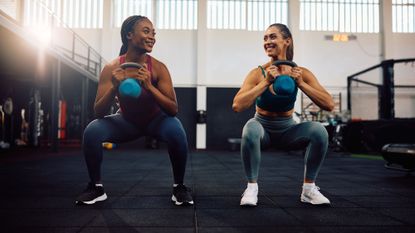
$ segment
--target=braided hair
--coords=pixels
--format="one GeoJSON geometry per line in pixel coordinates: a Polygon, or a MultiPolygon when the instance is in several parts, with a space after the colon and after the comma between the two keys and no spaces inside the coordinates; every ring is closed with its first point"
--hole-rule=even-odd
{"type": "Polygon", "coordinates": [[[119,55],[122,55],[126,53],[128,49],[128,33],[134,31],[134,27],[136,24],[137,23],[145,19],[149,19],[147,17],[139,15],[133,15],[124,20],[124,21],[121,27],[121,36],[122,44],[119,55]]]}

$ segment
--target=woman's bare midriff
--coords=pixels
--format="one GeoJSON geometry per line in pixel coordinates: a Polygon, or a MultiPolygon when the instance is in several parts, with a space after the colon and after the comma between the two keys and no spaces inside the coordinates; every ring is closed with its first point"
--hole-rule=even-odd
{"type": "Polygon", "coordinates": [[[256,106],[256,112],[259,114],[263,116],[274,117],[288,117],[293,115],[294,109],[292,109],[288,111],[284,112],[273,112],[267,111],[263,109],[259,108],[261,107],[256,106]]]}

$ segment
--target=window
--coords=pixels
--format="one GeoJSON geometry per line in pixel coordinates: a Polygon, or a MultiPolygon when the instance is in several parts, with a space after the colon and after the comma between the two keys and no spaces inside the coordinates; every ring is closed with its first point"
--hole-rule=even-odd
{"type": "Polygon", "coordinates": [[[402,33],[414,33],[415,31],[415,0],[393,0],[392,3],[392,15],[393,32],[402,33]]]}
{"type": "MultiPolygon", "coordinates": [[[[27,0],[25,3],[25,14],[24,21],[26,26],[35,25],[39,27],[48,27],[52,21],[51,13],[55,15],[59,18],[62,18],[63,22],[70,27],[75,28],[102,28],[103,20],[103,0],[64,0],[60,1],[54,0],[45,0],[41,1],[37,0],[27,0]]],[[[56,19],[54,24],[57,24],[56,19]]]]}
{"type": "Polygon", "coordinates": [[[210,29],[244,29],[257,31],[258,30],[262,31],[263,30],[270,25],[274,23],[282,23],[286,24],[288,20],[288,0],[208,0],[207,27],[210,29]]]}
{"type": "Polygon", "coordinates": [[[198,9],[197,0],[158,0],[157,3],[157,29],[197,29],[197,13],[198,9]]]}
{"type": "Polygon", "coordinates": [[[248,15],[247,26],[248,30],[259,31],[265,30],[268,26],[274,23],[280,23],[287,24],[288,14],[288,5],[287,1],[281,0],[280,1],[276,0],[249,0],[248,3],[248,15]]]}
{"type": "Polygon", "coordinates": [[[157,29],[197,29],[197,0],[113,0],[113,5],[114,27],[120,27],[126,18],[132,15],[140,15],[145,16],[157,24],[157,29]],[[156,20],[152,19],[156,18],[156,20]]]}
{"type": "Polygon", "coordinates": [[[300,9],[300,30],[319,31],[353,32],[374,33],[379,32],[379,0],[301,0],[300,9]]]}
{"type": "Polygon", "coordinates": [[[60,17],[61,8],[60,1],[52,0],[46,0],[42,1],[34,0],[26,0],[24,7],[24,26],[35,26],[39,28],[45,28],[51,26],[52,19],[51,15],[52,13],[60,17]]]}
{"type": "Polygon", "coordinates": [[[152,14],[153,6],[153,1],[151,0],[113,0],[113,7],[112,5],[113,13],[113,19],[114,19],[113,23],[114,27],[121,27],[122,24],[124,20],[130,16],[135,15],[140,15],[145,16],[151,20],[152,20],[153,16],[152,14]]]}
{"type": "Polygon", "coordinates": [[[223,0],[208,0],[207,24],[207,28],[212,29],[246,29],[246,1],[234,0],[225,1],[223,0]]]}
{"type": "Polygon", "coordinates": [[[69,27],[74,28],[103,28],[103,0],[63,0],[63,20],[69,27]]]}

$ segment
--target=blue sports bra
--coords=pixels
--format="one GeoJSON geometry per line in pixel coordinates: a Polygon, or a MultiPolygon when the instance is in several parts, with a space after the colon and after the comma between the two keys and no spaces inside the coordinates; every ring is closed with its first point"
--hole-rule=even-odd
{"type": "MultiPolygon", "coordinates": [[[[285,96],[273,94],[268,88],[259,96],[257,97],[256,101],[256,105],[262,109],[272,112],[286,112],[294,108],[294,104],[296,100],[298,89],[297,85],[296,84],[294,92],[290,95],[285,95],[285,96]]],[[[261,70],[264,77],[265,78],[266,78],[266,74],[264,68],[261,66],[258,67],[262,69],[261,70]]]]}

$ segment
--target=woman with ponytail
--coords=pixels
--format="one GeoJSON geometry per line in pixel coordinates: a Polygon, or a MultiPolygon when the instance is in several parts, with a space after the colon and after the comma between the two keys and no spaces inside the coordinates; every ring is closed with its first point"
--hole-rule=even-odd
{"type": "Polygon", "coordinates": [[[239,205],[257,206],[258,196],[258,178],[261,155],[261,149],[271,146],[284,149],[296,149],[301,148],[305,149],[304,166],[305,166],[302,190],[300,200],[305,203],[318,204],[330,204],[329,200],[319,192],[319,188],[314,184],[326,154],[328,143],[328,137],[326,129],[319,122],[308,122],[296,123],[292,117],[298,89],[307,95],[316,104],[324,110],[331,111],[335,106],[330,94],[319,84],[317,79],[311,71],[304,67],[281,65],[274,65],[274,61],[292,61],[294,53],[293,38],[287,26],[282,24],[271,24],[264,33],[263,43],[264,49],[270,61],[252,70],[247,76],[241,88],[234,98],[232,108],[237,112],[244,111],[256,103],[256,115],[247,122],[243,128],[241,146],[241,155],[248,183],[239,205]],[[273,84],[279,75],[289,75],[295,82],[291,81],[294,87],[292,92],[281,94],[273,88],[273,84]]]}
{"type": "Polygon", "coordinates": [[[167,143],[169,156],[172,166],[174,183],[171,200],[177,205],[184,205],[193,204],[191,190],[184,185],[184,179],[188,150],[186,134],[180,121],[175,116],[178,111],[176,96],[168,69],[163,63],[148,54],[152,51],[155,41],[155,30],[151,21],[143,16],[131,16],[124,21],[121,28],[121,35],[122,45],[119,56],[106,65],[102,71],[99,80],[97,93],[94,105],[94,111],[97,118],[85,128],[83,142],[83,149],[90,180],[89,184],[82,194],[76,200],[77,204],[93,204],[98,201],[103,201],[108,198],[104,190],[101,175],[101,164],[103,159],[102,142],[108,142],[119,143],[133,140],[143,136],[151,136],[167,143]],[[128,77],[135,79],[141,84],[141,93],[138,99],[124,99],[118,92],[119,84],[128,77]],[[126,62],[132,62],[140,64],[142,68],[123,70],[120,66],[126,62]],[[120,109],[116,114],[107,115],[116,97],[119,101],[120,109]]]}

